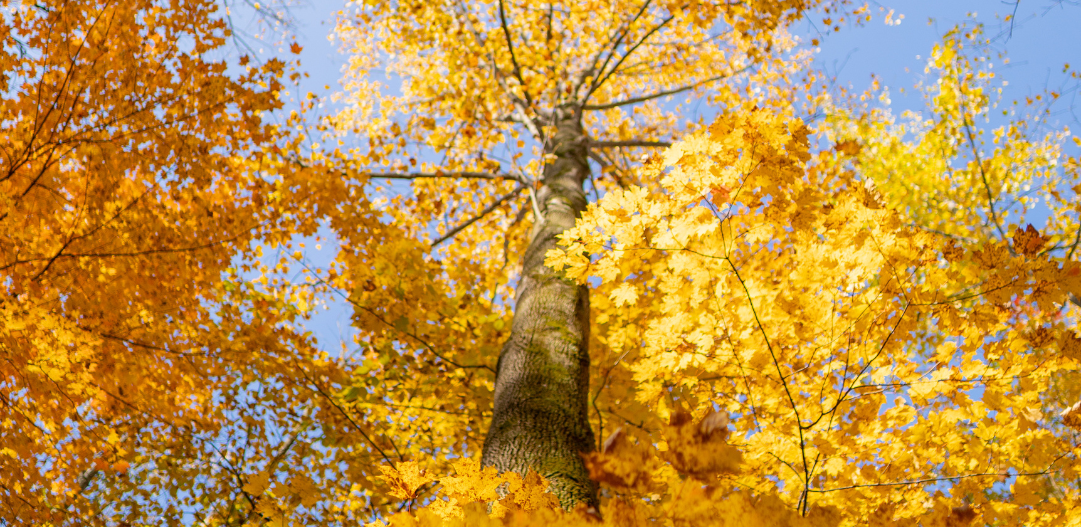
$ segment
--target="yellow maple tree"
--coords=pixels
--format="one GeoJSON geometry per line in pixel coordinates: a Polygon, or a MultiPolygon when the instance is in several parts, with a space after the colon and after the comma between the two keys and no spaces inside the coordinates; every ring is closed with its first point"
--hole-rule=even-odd
{"type": "MultiPolygon", "coordinates": [[[[439,452],[460,445],[469,451],[482,451],[483,464],[524,474],[532,467],[548,480],[566,508],[580,502],[597,506],[596,488],[579,454],[596,446],[589,413],[598,412],[590,386],[604,385],[602,369],[589,367],[603,348],[589,330],[598,311],[590,308],[589,289],[544,266],[545,255],[585,208],[590,196],[635,184],[640,176],[631,167],[702,121],[681,116],[686,105],[666,103],[667,97],[697,95],[723,107],[747,99],[775,97],[806,55],[795,52],[786,28],[816,2],[673,3],[647,0],[556,3],[364,2],[340,22],[335,34],[350,54],[342,99],[347,108],[330,121],[339,134],[361,134],[368,147],[331,155],[344,158],[343,177],[383,199],[373,203],[420,245],[375,248],[343,222],[332,221],[346,248],[336,261],[341,272],[326,282],[356,306],[356,322],[380,367],[355,376],[354,403],[373,418],[390,415],[403,426],[421,426],[411,450],[439,452]],[[386,401],[412,400],[416,414],[384,409],[386,401]],[[384,73],[401,82],[394,91],[379,83],[384,73]],[[408,181],[409,188],[382,185],[389,181],[408,181]],[[410,371],[397,383],[398,368],[410,371]]],[[[848,10],[845,2],[826,4],[826,10],[848,10]]],[[[849,16],[865,17],[866,7],[857,7],[849,16]]]]}
{"type": "MultiPolygon", "coordinates": [[[[678,45],[661,7],[647,1],[616,9],[607,4],[537,8],[511,3],[398,6],[367,2],[338,32],[354,58],[346,75],[346,110],[334,122],[339,131],[367,136],[370,148],[355,153],[350,169],[358,180],[410,180],[408,193],[393,185],[385,203],[389,217],[432,245],[437,296],[455,299],[428,316],[415,298],[380,321],[368,319],[375,307],[392,313],[397,302],[368,287],[359,327],[384,327],[388,340],[409,342],[388,320],[423,328],[423,354],[451,369],[476,368],[506,338],[495,373],[493,425],[483,443],[471,437],[467,449],[483,448],[482,465],[525,474],[530,467],[546,476],[565,509],[578,502],[586,517],[660,519],[701,524],[741,521],[725,509],[725,500],[751,489],[764,512],[779,503],[811,522],[956,524],[976,521],[1055,522],[1077,501],[1068,485],[1053,495],[1033,490],[1073,473],[1073,432],[1042,412],[1041,388],[1076,369],[1076,337],[1061,307],[1078,284],[1076,261],[1013,246],[1040,245],[1034,229],[984,244],[959,247],[923,221],[914,224],[874,187],[875,175],[850,168],[859,143],[838,139],[824,151],[810,148],[811,132],[833,140],[837,116],[812,132],[799,121],[791,101],[821,97],[814,85],[795,82],[803,64],[796,53],[774,63],[770,51],[787,50],[778,24],[771,40],[764,31],[712,56],[710,67],[696,66],[705,54],[683,53],[677,74],[702,76],[658,86],[669,72],[663,51],[655,52],[641,77],[629,70],[613,95],[581,89],[576,79],[611,78],[591,68],[634,61],[635,43],[618,52],[623,33],[640,22],[658,50],[678,45]],[[683,108],[648,103],[696,85],[727,112],[707,131],[692,135],[658,156],[610,157],[605,148],[660,147],[688,130],[672,120],[683,108]],[[590,486],[569,473],[574,456],[552,459],[568,449],[603,451],[583,457],[592,481],[605,484],[599,510],[588,488],[568,498],[565,486],[590,486]],[[463,325],[480,338],[485,323],[496,342],[468,346],[470,361],[458,361],[458,338],[438,335],[477,306],[463,325]],[[551,426],[529,413],[552,402],[565,408],[550,419],[592,422],[589,436],[559,427],[560,442],[545,442],[551,426]],[[570,47],[560,34],[576,21],[612,12],[627,23],[603,23],[609,47],[590,43],[592,25],[576,32],[570,47]],[[720,443],[703,440],[705,424],[715,414],[739,419],[736,431],[720,443]],[[579,292],[539,292],[554,276],[536,265],[543,251],[557,278],[578,280],[579,292]],[[402,81],[400,90],[385,96],[374,75],[382,68],[402,81]],[[590,362],[560,359],[571,344],[588,341],[590,362]],[[568,207],[579,216],[574,227],[550,217],[568,207]],[[518,222],[533,215],[534,228],[527,237],[518,222]],[[520,275],[513,274],[513,254],[525,255],[520,275]],[[589,324],[580,318],[589,284],[589,324]],[[501,456],[504,440],[514,452],[510,462],[501,456]],[[599,443],[615,429],[610,452],[599,443]],[[579,307],[554,308],[558,296],[579,307]],[[688,433],[665,432],[690,422],[688,433]],[[514,296],[502,284],[519,280],[514,296]],[[568,396],[589,391],[584,403],[568,396]],[[513,302],[513,319],[500,310],[513,302]],[[594,177],[586,156],[601,168],[594,177]]],[[[924,165],[927,194],[952,183],[948,172],[924,165]]],[[[417,461],[436,472],[442,461],[425,456],[417,461]]],[[[382,399],[394,396],[365,382],[369,392],[382,399]]],[[[419,379],[409,394],[430,393],[419,379]]],[[[358,289],[343,273],[340,289],[358,289]]],[[[402,349],[414,361],[417,342],[402,349]]],[[[674,24],[676,35],[695,24],[674,24]]],[[[921,210],[941,223],[947,216],[921,210]]]]}

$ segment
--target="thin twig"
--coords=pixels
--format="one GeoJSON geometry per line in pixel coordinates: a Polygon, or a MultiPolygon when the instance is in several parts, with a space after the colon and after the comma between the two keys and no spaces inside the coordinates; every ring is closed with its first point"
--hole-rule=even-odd
{"type": "Polygon", "coordinates": [[[692,90],[708,83],[727,78],[744,72],[751,68],[748,66],[736,71],[729,75],[719,75],[688,85],[668,90],[661,91],[648,95],[602,104],[583,106],[583,110],[605,110],[628,105],[632,105],[670,95],[673,95],[692,90]]]}
{"type": "Polygon", "coordinates": [[[498,207],[507,201],[515,197],[523,190],[528,187],[524,185],[520,185],[509,193],[501,197],[483,210],[477,215],[447,232],[447,233],[433,241],[429,246],[433,248],[443,242],[453,237],[460,232],[493,211],[498,207]]]}
{"type": "Polygon", "coordinates": [[[980,473],[955,476],[950,476],[927,478],[922,479],[897,482],[875,483],[859,484],[829,489],[810,489],[806,492],[815,493],[825,493],[837,491],[863,488],[880,487],[906,486],[927,483],[956,480],[978,477],[1020,477],[1039,476],[1048,474],[1056,463],[1068,454],[1063,453],[1048,465],[1048,467],[1042,471],[1037,472],[1017,473],[1003,472],[1005,473],[980,473]]]}
{"type": "Polygon", "coordinates": [[[634,140],[626,140],[622,141],[591,141],[586,144],[590,147],[605,148],[634,147],[655,148],[665,148],[670,147],[673,143],[662,141],[634,140]]]}
{"type": "Polygon", "coordinates": [[[995,199],[990,186],[987,175],[983,166],[982,160],[972,132],[971,125],[965,116],[963,122],[965,133],[974,156],[988,200],[988,204],[992,223],[1004,240],[1008,237],[999,222],[998,215],[995,208],[995,199]]]}
{"type": "Polygon", "coordinates": [[[398,172],[386,173],[372,173],[367,175],[373,179],[410,180],[425,179],[471,179],[510,180],[521,181],[521,176],[513,174],[503,173],[475,172],[444,172],[438,171],[434,172],[400,173],[398,172]]]}

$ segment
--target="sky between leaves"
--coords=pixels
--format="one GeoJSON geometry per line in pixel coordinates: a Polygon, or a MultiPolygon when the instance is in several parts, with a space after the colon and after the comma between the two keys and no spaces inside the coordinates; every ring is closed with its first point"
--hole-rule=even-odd
{"type": "MultiPolygon", "coordinates": [[[[1017,100],[1048,88],[1052,89],[1067,81],[1061,73],[1063,64],[1079,61],[1072,50],[1078,45],[1072,29],[1081,21],[1081,10],[1072,2],[1057,0],[1013,2],[906,0],[878,4],[897,13],[889,24],[880,19],[865,26],[845,26],[840,32],[830,31],[820,22],[801,21],[795,29],[804,41],[820,40],[815,64],[826,72],[835,75],[837,84],[859,90],[869,87],[874,77],[890,90],[890,107],[898,114],[905,110],[924,110],[924,102],[912,86],[920,79],[931,48],[953,24],[974,20],[986,24],[996,49],[1009,51],[1010,65],[1000,65],[999,73],[1008,84],[1003,91],[1003,101],[1017,100]],[[1006,15],[1013,15],[1013,23],[1002,22],[1006,15]]],[[[298,2],[288,10],[293,24],[290,31],[304,48],[299,57],[307,77],[301,80],[299,88],[289,87],[292,94],[312,92],[322,97],[319,104],[329,112],[342,106],[331,96],[340,90],[341,71],[346,58],[339,49],[339,42],[328,37],[338,12],[348,11],[347,1],[329,0],[324,2],[298,2]]],[[[316,311],[308,325],[325,347],[334,348],[342,341],[348,342],[353,334],[349,321],[351,311],[347,303],[327,298],[329,309],[316,311]]],[[[1063,103],[1051,122],[1081,130],[1081,110],[1065,111],[1074,102],[1063,103]]],[[[236,24],[251,26],[253,33],[260,27],[247,5],[236,5],[236,24]]],[[[325,250],[315,251],[310,243],[305,255],[312,266],[323,266],[332,256],[328,243],[325,250]]],[[[269,40],[255,47],[269,54],[276,46],[269,40]]],[[[998,115],[991,115],[992,123],[1002,118],[998,115]]]]}
{"type": "MultiPolygon", "coordinates": [[[[688,522],[770,519],[824,525],[882,516],[950,525],[981,515],[989,521],[1052,521],[1077,502],[1075,413],[1057,413],[1077,400],[1076,366],[1081,350],[1065,295],[1079,290],[1081,267],[1061,257],[1077,227],[1076,188],[1059,196],[1053,177],[1077,180],[1076,161],[1055,165],[1064,136],[1043,136],[1048,130],[980,123],[1000,81],[981,59],[980,33],[970,28],[939,34],[927,71],[943,79],[928,89],[934,120],[918,121],[876,107],[886,92],[857,89],[818,100],[828,112],[815,137],[783,97],[731,102],[723,118],[635,165],[632,185],[609,183],[548,263],[595,287],[594,397],[598,451],[587,460],[594,478],[606,484],[606,521],[663,516],[688,522]],[[1054,222],[1041,232],[1015,223],[1030,183],[1048,194],[1054,222]],[[978,209],[993,189],[1012,201],[996,211],[978,209]],[[911,480],[922,475],[950,488],[946,494],[911,480]]],[[[124,6],[88,13],[138,35],[143,14],[189,36],[211,27],[213,37],[119,39],[99,27],[46,47],[53,64],[21,73],[9,97],[51,84],[72,49],[105,58],[132,55],[162,62],[161,68],[127,68],[127,76],[99,76],[81,62],[69,77],[86,90],[56,95],[70,125],[20,119],[5,149],[26,159],[4,176],[12,211],[5,270],[16,274],[2,309],[5,347],[28,356],[9,363],[20,414],[2,422],[13,438],[0,454],[26,478],[3,488],[16,509],[57,517],[69,508],[140,522],[142,510],[190,521],[381,518],[426,502],[435,488],[447,498],[418,513],[421,522],[593,521],[553,511],[538,479],[484,473],[458,455],[477,449],[490,396],[491,366],[509,320],[505,267],[476,255],[497,243],[465,239],[431,258],[428,225],[409,225],[409,213],[378,206],[408,203],[408,196],[363,194],[366,174],[309,153],[316,145],[292,133],[295,117],[276,130],[259,121],[293,70],[279,59],[244,66],[244,80],[223,79],[224,66],[199,62],[199,50],[225,43],[225,26],[203,24],[208,4],[192,2],[186,19],[162,8],[141,13],[124,6]],[[312,289],[343,299],[368,338],[349,362],[339,360],[335,334],[313,347],[305,317],[317,302],[312,289]],[[315,285],[272,279],[309,259],[320,224],[339,233],[347,252],[315,285]],[[36,156],[38,140],[56,152],[75,144],[81,158],[61,165],[36,156]],[[512,493],[488,515],[484,504],[502,481],[512,493]],[[162,91],[121,98],[123,84],[163,86],[162,91]],[[180,156],[173,165],[154,156],[157,147],[180,156]],[[95,121],[115,108],[119,126],[95,121]],[[213,250],[188,246],[187,240],[212,241],[213,250]],[[273,255],[261,247],[284,244],[290,249],[273,255]]],[[[436,209],[458,198],[449,189],[421,183],[413,188],[436,209]]],[[[17,15],[28,24],[80,12],[25,6],[17,15]]],[[[26,116],[39,104],[27,96],[9,104],[26,116]]],[[[17,65],[33,60],[8,46],[3,59],[17,65]]]]}

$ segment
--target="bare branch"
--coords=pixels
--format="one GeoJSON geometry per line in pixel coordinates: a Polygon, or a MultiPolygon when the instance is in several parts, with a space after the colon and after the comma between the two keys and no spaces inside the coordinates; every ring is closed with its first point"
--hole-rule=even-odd
{"type": "Polygon", "coordinates": [[[591,141],[586,145],[590,147],[603,148],[635,147],[656,148],[665,148],[670,147],[672,143],[663,141],[630,140],[624,141],[591,141]]]}
{"type": "Polygon", "coordinates": [[[446,234],[433,241],[430,246],[433,248],[443,242],[453,237],[460,232],[493,211],[499,206],[516,196],[523,190],[528,187],[525,185],[520,185],[509,193],[501,197],[483,210],[477,215],[447,232],[446,234]]]}
{"type": "Polygon", "coordinates": [[[632,105],[667,96],[681,93],[692,90],[708,83],[727,78],[747,71],[751,67],[747,66],[730,74],[714,76],[696,83],[668,90],[661,91],[648,95],[597,105],[587,105],[583,106],[583,110],[604,110],[628,105],[632,105]]]}
{"type": "Polygon", "coordinates": [[[399,172],[387,173],[372,173],[368,174],[370,178],[377,179],[405,180],[428,179],[442,178],[451,179],[478,179],[501,180],[507,180],[522,181],[521,176],[513,174],[503,173],[473,172],[438,172],[397,173],[399,172]]]}
{"type": "Polygon", "coordinates": [[[989,182],[978,147],[975,142],[971,125],[967,119],[967,116],[963,116],[963,127],[979,171],[986,194],[989,207],[990,219],[992,223],[999,233],[1003,240],[1007,238],[1006,234],[999,221],[998,215],[995,208],[995,198],[990,186],[989,182]]]}
{"type": "Polygon", "coordinates": [[[955,476],[932,477],[914,480],[894,482],[858,484],[848,486],[825,489],[809,489],[804,492],[811,493],[824,493],[854,489],[878,487],[888,487],[905,486],[946,481],[952,481],[970,478],[985,477],[1029,477],[1046,475],[1050,473],[1055,464],[1068,454],[1063,453],[1050,463],[1046,469],[1036,472],[1016,472],[1012,473],[1008,471],[1000,473],[978,473],[955,476]]]}

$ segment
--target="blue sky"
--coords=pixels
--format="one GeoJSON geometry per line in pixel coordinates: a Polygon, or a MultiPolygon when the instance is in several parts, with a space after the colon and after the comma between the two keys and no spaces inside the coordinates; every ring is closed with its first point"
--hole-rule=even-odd
{"type": "MultiPolygon", "coordinates": [[[[999,0],[883,0],[871,6],[875,19],[860,27],[846,27],[836,33],[829,33],[819,20],[807,20],[794,27],[806,42],[815,37],[820,40],[818,64],[831,73],[837,73],[840,82],[861,90],[868,87],[873,73],[889,86],[895,109],[919,109],[921,104],[918,98],[900,94],[898,88],[910,88],[922,74],[925,60],[931,48],[945,32],[956,24],[976,20],[983,23],[996,48],[1007,51],[1011,62],[999,72],[1010,83],[1005,92],[1006,99],[1017,98],[1059,85],[1063,79],[1061,72],[1065,63],[1081,64],[1078,52],[1081,46],[1081,2],[1066,0],[1020,0],[1020,4],[999,0]],[[878,10],[879,6],[903,16],[902,24],[886,26],[878,10]],[[1002,18],[1016,11],[1012,34],[1002,18]]],[[[301,55],[302,67],[310,75],[301,88],[322,95],[336,91],[345,58],[327,38],[337,13],[348,8],[343,0],[301,0],[301,4],[291,9],[296,22],[294,30],[304,49],[301,55]]]]}
{"type": "MultiPolygon", "coordinates": [[[[860,91],[870,87],[873,74],[889,89],[895,115],[906,109],[923,110],[923,101],[911,88],[923,75],[924,65],[931,49],[944,33],[958,23],[982,22],[995,50],[1007,52],[1010,64],[995,66],[998,79],[1009,81],[1004,90],[1004,102],[1062,87],[1066,80],[1062,70],[1065,62],[1081,66],[1081,30],[1081,0],[1022,0],[1018,3],[998,0],[881,0],[870,5],[875,19],[859,27],[844,27],[838,33],[829,33],[817,14],[793,28],[807,44],[813,38],[819,39],[818,66],[837,77],[839,84],[860,91]],[[887,25],[878,7],[895,10],[894,18],[904,16],[900,24],[887,25]],[[1013,25],[1003,22],[1004,16],[1015,14],[1013,25]]],[[[303,49],[300,68],[309,74],[293,97],[310,91],[320,96],[328,96],[338,90],[341,70],[347,59],[328,38],[338,13],[347,9],[344,0],[301,0],[291,11],[294,22],[292,30],[303,49]]],[[[333,353],[344,338],[347,342],[352,332],[349,323],[351,309],[341,301],[330,303],[331,310],[318,313],[308,324],[324,348],[333,353]]],[[[1071,105],[1078,93],[1064,93],[1053,124],[1081,131],[1081,108],[1071,112],[1071,105]]],[[[321,266],[331,257],[332,243],[324,243],[323,251],[312,251],[310,242],[307,257],[310,263],[321,266]]]]}

